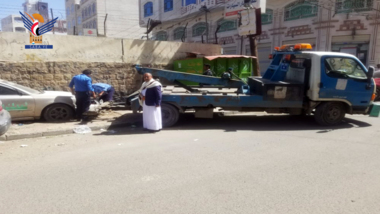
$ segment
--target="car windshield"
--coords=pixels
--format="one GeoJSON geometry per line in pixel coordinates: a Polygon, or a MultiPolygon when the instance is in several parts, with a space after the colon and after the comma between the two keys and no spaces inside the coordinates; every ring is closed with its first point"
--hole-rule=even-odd
{"type": "Polygon", "coordinates": [[[39,91],[28,87],[24,86],[11,82],[5,81],[7,82],[3,82],[6,84],[15,88],[20,89],[29,93],[35,94],[39,94],[43,93],[43,91],[39,91]]]}

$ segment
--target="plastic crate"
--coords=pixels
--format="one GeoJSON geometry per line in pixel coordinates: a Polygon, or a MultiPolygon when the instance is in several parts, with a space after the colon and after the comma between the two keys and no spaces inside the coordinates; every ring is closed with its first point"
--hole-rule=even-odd
{"type": "Polygon", "coordinates": [[[370,117],[379,117],[380,113],[380,103],[376,102],[378,103],[373,103],[373,104],[370,111],[370,117]]]}

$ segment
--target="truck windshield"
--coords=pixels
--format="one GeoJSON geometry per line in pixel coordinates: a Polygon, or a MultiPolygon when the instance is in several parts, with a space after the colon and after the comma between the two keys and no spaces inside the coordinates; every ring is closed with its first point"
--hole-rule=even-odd
{"type": "Polygon", "coordinates": [[[325,60],[326,74],[331,77],[340,78],[365,79],[367,79],[366,73],[358,62],[352,59],[348,58],[334,57],[330,57],[332,58],[326,58],[325,60]]]}

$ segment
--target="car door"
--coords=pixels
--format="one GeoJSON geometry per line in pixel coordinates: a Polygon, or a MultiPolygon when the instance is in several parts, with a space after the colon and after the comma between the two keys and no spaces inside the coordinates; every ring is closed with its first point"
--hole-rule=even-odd
{"type": "Polygon", "coordinates": [[[11,114],[12,118],[12,119],[33,117],[34,116],[35,104],[34,98],[31,96],[21,92],[14,88],[6,85],[0,85],[0,100],[1,100],[3,104],[3,108],[7,110],[11,114]]]}
{"type": "Polygon", "coordinates": [[[353,57],[337,56],[323,56],[321,64],[321,79],[319,97],[320,99],[331,100],[347,100],[352,106],[354,111],[363,111],[369,106],[373,91],[374,86],[368,87],[367,72],[363,64],[353,57]]]}

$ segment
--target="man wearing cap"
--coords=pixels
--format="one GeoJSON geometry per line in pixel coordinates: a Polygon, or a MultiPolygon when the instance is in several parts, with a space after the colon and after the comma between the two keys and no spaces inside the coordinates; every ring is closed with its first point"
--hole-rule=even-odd
{"type": "Polygon", "coordinates": [[[210,76],[214,76],[213,71],[212,73],[211,66],[208,64],[204,64],[204,70],[205,70],[203,74],[203,75],[210,76]]]}
{"type": "Polygon", "coordinates": [[[112,101],[115,90],[111,85],[104,83],[96,83],[92,85],[94,89],[95,93],[97,93],[99,97],[99,100],[103,100],[103,102],[105,102],[112,101]]]}
{"type": "Polygon", "coordinates": [[[222,74],[222,78],[225,79],[229,79],[229,80],[233,78],[233,68],[229,67],[231,68],[228,68],[228,70],[222,74]]]}

